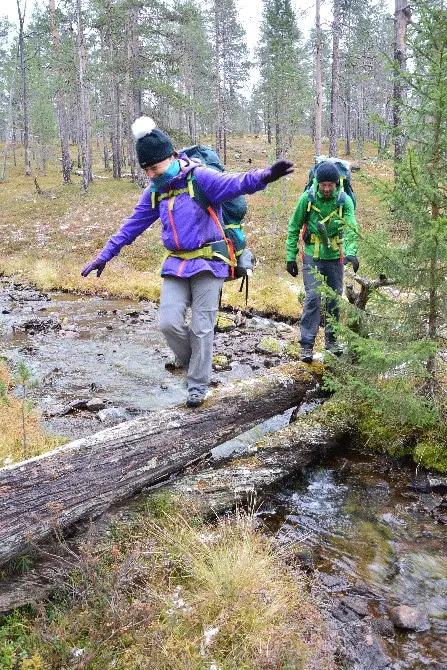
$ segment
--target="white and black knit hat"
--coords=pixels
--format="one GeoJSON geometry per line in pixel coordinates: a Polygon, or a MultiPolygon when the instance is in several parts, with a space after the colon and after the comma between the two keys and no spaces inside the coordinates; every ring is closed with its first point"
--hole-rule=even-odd
{"type": "Polygon", "coordinates": [[[151,118],[144,116],[140,116],[132,125],[132,132],[135,139],[137,156],[140,166],[144,169],[164,160],[174,154],[174,147],[169,137],[160,130],[155,127],[155,123],[151,118]]]}

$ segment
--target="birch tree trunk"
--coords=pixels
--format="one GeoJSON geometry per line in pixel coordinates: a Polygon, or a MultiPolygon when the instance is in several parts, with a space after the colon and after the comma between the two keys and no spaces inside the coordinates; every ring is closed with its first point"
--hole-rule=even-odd
{"type": "Polygon", "coordinates": [[[339,94],[340,84],[340,48],[341,16],[340,3],[336,0],[334,0],[333,7],[333,24],[332,28],[333,32],[332,67],[331,98],[330,126],[329,141],[329,154],[332,158],[337,156],[337,141],[338,119],[339,94]]]}

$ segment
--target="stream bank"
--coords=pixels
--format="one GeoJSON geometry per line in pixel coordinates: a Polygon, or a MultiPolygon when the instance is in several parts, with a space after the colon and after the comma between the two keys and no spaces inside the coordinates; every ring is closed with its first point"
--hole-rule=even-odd
{"type": "MultiPolygon", "coordinates": [[[[297,559],[318,581],[340,626],[339,632],[363,630],[356,643],[365,643],[364,622],[384,641],[384,653],[358,668],[392,668],[402,670],[434,669],[447,667],[442,639],[445,634],[447,566],[445,556],[446,528],[429,514],[445,507],[445,492],[440,485],[436,493],[428,486],[425,492],[415,490],[414,472],[410,469],[395,470],[396,464],[381,458],[348,451],[346,444],[341,455],[324,462],[324,466],[308,468],[292,482],[266,497],[257,515],[269,532],[275,535],[279,543],[297,543],[297,559]],[[401,603],[422,609],[429,619],[430,630],[421,632],[397,632],[390,619],[389,608],[401,603]]],[[[48,430],[73,437],[92,434],[105,425],[98,413],[108,409],[120,410],[122,419],[181,403],[186,395],[182,376],[164,369],[170,355],[157,329],[157,309],[155,304],[81,297],[64,294],[45,295],[7,280],[1,280],[2,352],[13,365],[23,360],[39,383],[33,392],[48,430]]],[[[226,324],[231,330],[216,335],[216,352],[231,359],[215,372],[214,384],[257,374],[259,370],[287,360],[286,347],[296,338],[296,328],[253,316],[243,324],[226,324]],[[273,340],[280,342],[278,349],[267,351],[273,340]]],[[[237,442],[239,451],[260,437],[240,436],[237,442]]],[[[222,445],[215,458],[229,454],[228,445],[222,445]]],[[[264,428],[276,430],[284,418],[264,428]]],[[[354,652],[346,655],[355,668],[354,652]]]]}

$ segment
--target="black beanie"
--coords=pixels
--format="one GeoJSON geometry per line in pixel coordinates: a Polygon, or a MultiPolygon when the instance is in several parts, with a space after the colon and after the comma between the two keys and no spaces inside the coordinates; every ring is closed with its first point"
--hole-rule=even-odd
{"type": "Polygon", "coordinates": [[[148,117],[142,116],[137,119],[132,125],[132,130],[136,143],[136,150],[138,159],[140,166],[144,169],[164,160],[174,154],[174,147],[169,137],[160,130],[155,127],[155,122],[148,117]]]}
{"type": "Polygon", "coordinates": [[[316,172],[316,178],[318,183],[323,182],[332,182],[338,184],[340,179],[340,175],[336,167],[331,162],[325,162],[320,164],[316,172]]]}

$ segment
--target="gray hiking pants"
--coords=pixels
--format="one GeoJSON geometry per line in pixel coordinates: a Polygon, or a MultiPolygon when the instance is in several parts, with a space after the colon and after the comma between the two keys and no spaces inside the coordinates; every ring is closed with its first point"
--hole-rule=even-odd
{"type": "Polygon", "coordinates": [[[181,278],[170,276],[163,277],[160,302],[160,327],[169,346],[177,358],[187,369],[188,391],[197,390],[201,393],[205,392],[211,380],[213,351],[214,329],[219,300],[219,296],[223,283],[223,278],[217,278],[210,272],[203,272],[188,278],[181,278]],[[189,326],[185,324],[186,309],[191,306],[191,322],[189,326]]]}
{"type": "MultiPolygon", "coordinates": [[[[314,260],[312,256],[305,255],[303,262],[303,276],[305,291],[305,300],[300,323],[301,345],[313,345],[320,325],[321,294],[319,291],[320,281],[311,271],[312,267],[322,275],[326,284],[341,296],[343,291],[343,283],[344,265],[338,260],[314,260]]],[[[326,299],[325,310],[327,314],[333,315],[338,322],[339,316],[339,309],[335,300],[326,299]]],[[[326,346],[334,342],[334,334],[326,318],[325,329],[325,340],[326,346]]]]}

